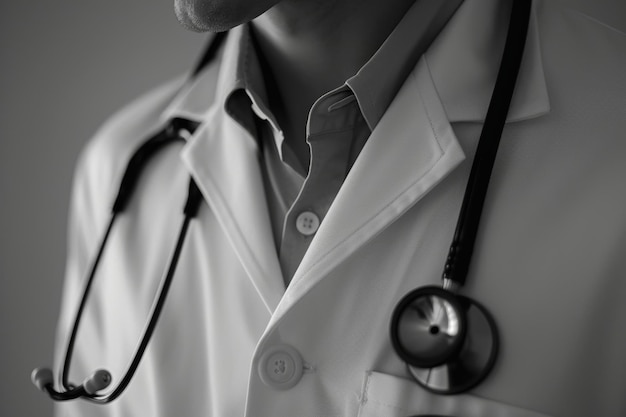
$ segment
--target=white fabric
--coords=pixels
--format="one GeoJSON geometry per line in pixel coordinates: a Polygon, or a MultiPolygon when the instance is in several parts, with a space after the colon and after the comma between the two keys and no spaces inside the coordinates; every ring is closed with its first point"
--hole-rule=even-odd
{"type": "Polygon", "coordinates": [[[134,380],[122,397],[104,408],[81,401],[58,405],[57,416],[390,417],[429,413],[453,413],[465,417],[494,416],[626,416],[626,277],[623,262],[626,233],[626,36],[554,1],[536,1],[521,78],[496,163],[468,282],[462,293],[475,297],[493,313],[501,334],[501,353],[494,371],[483,384],[463,396],[435,397],[409,380],[404,365],[390,347],[388,327],[392,310],[400,298],[416,286],[438,284],[498,64],[509,2],[494,0],[467,0],[413,71],[369,139],[319,229],[291,284],[285,292],[272,239],[255,141],[217,106],[207,109],[197,103],[213,94],[220,70],[216,64],[170,106],[180,83],[174,82],[140,99],[108,122],[88,146],[78,167],[72,206],[67,282],[59,327],[58,352],[62,352],[85,271],[108,220],[108,211],[125,163],[134,148],[167,117],[180,112],[204,122],[187,145],[163,151],[149,165],[129,209],[115,226],[81,330],[70,379],[80,381],[95,368],[107,367],[117,378],[132,353],[156,286],[175,243],[189,173],[193,175],[207,202],[190,228],[176,276],[159,325],[134,380]],[[306,371],[296,387],[279,392],[263,384],[256,370],[262,353],[280,343],[291,345],[303,356],[306,371]]]}

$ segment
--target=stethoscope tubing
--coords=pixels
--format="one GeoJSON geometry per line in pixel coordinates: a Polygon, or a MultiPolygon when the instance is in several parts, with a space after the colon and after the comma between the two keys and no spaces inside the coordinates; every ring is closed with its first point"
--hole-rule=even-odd
{"type": "MultiPolygon", "coordinates": [[[[59,401],[81,398],[101,404],[110,402],[117,398],[125,389],[134,375],[153,334],[175,272],[191,220],[197,216],[202,200],[201,194],[193,179],[190,179],[188,193],[183,211],[184,217],[173,253],[166,272],[159,285],[158,296],[151,307],[150,318],[144,329],[135,354],[129,364],[126,372],[114,390],[105,395],[89,394],[82,385],[74,386],[68,381],[71,363],[79,327],[95,277],[117,217],[127,206],[134,192],[141,173],[147,164],[155,154],[167,145],[176,141],[186,140],[197,127],[197,123],[181,119],[174,119],[164,128],[146,140],[132,155],[123,174],[117,194],[111,209],[110,219],[100,243],[84,284],[81,298],[74,316],[74,320],[66,346],[61,372],[60,384],[64,391],[54,391],[53,380],[45,384],[42,388],[53,399],[59,401]]],[[[189,77],[189,82],[215,58],[228,32],[214,34],[201,58],[195,66],[189,77]]]]}
{"type": "MultiPolygon", "coordinates": [[[[101,241],[96,255],[90,269],[88,277],[85,282],[82,293],[82,296],[76,311],[70,335],[66,346],[61,375],[61,384],[66,391],[74,390],[75,388],[69,384],[69,372],[76,339],[83,314],[94,280],[95,275],[103,255],[105,247],[117,218],[116,213],[112,213],[107,228],[101,241]]],[[[56,396],[60,398],[53,398],[57,400],[61,400],[61,396],[56,396]]],[[[83,392],[80,396],[87,394],[83,392]]]]}
{"type": "MultiPolygon", "coordinates": [[[[442,273],[443,287],[425,286],[409,292],[399,303],[393,311],[390,326],[391,343],[397,354],[406,364],[417,383],[427,390],[437,394],[449,395],[464,392],[479,384],[492,371],[500,346],[497,326],[491,315],[483,305],[457,293],[466,281],[477,235],[481,216],[495,160],[513,96],[523,57],[530,19],[532,0],[513,0],[507,34],[498,73],[470,172],[454,234],[442,273]],[[431,349],[433,338],[421,329],[417,331],[414,325],[406,344],[402,341],[400,324],[413,308],[434,298],[450,306],[452,312],[449,318],[457,322],[458,332],[448,338],[445,345],[431,349]],[[486,355],[480,358],[465,354],[473,349],[465,346],[468,340],[476,342],[475,326],[471,325],[472,320],[489,332],[479,335],[486,355]],[[430,381],[430,374],[436,370],[447,377],[445,384],[438,380],[430,381]],[[462,372],[471,368],[473,372],[462,372]],[[474,319],[469,321],[468,314],[474,319]]],[[[438,337],[438,330],[432,336],[438,337]]]]}
{"type": "Polygon", "coordinates": [[[445,264],[442,276],[445,285],[447,281],[458,287],[462,286],[466,280],[473,252],[484,203],[486,196],[501,137],[507,118],[521,64],[528,31],[532,0],[514,0],[511,11],[511,16],[500,66],[492,95],[479,140],[454,235],[445,264]]]}
{"type": "MultiPolygon", "coordinates": [[[[136,187],[140,174],[153,155],[166,145],[185,138],[178,130],[181,123],[188,136],[198,125],[192,122],[176,119],[165,128],[144,142],[131,158],[124,173],[112,210],[110,219],[84,284],[83,293],[74,317],[74,321],[66,347],[60,381],[65,392],[56,392],[51,384],[43,387],[54,400],[66,400],[80,397],[93,402],[102,404],[110,402],[119,397],[128,385],[135,373],[157,325],[182,251],[191,220],[197,216],[202,200],[201,193],[192,179],[189,184],[188,196],[183,211],[184,217],[177,240],[166,271],[159,284],[158,295],[151,307],[149,320],[144,328],[136,350],[123,377],[114,389],[106,394],[88,393],[83,386],[74,387],[69,382],[69,373],[76,340],[83,313],[108,241],[119,213],[125,209],[136,187]]],[[[531,0],[514,0],[502,62],[469,178],[453,240],[444,269],[443,278],[460,286],[465,282],[473,250],[477,230],[499,142],[505,123],[521,61],[531,4],[531,0]]],[[[190,76],[191,81],[215,56],[225,38],[226,32],[216,34],[190,76]]]]}
{"type": "Polygon", "coordinates": [[[144,329],[135,353],[128,367],[126,372],[115,389],[107,395],[97,396],[96,395],[85,397],[94,402],[103,403],[107,403],[112,401],[118,397],[125,389],[132,379],[136,371],[153,334],[165,303],[182,250],[190,223],[193,217],[189,215],[185,215],[179,233],[175,247],[170,259],[166,274],[162,277],[158,290],[158,295],[151,308],[150,313],[150,318],[144,329]]]}
{"type": "Polygon", "coordinates": [[[67,344],[61,374],[61,384],[66,392],[56,392],[51,389],[46,389],[53,399],[62,401],[80,397],[101,404],[110,402],[117,398],[126,388],[136,371],[155,329],[168,293],[179,259],[191,220],[197,216],[202,200],[201,194],[194,180],[190,178],[187,196],[183,210],[184,217],[175,246],[166,271],[159,285],[157,297],[153,303],[149,314],[150,318],[143,330],[134,355],[128,366],[127,370],[114,390],[105,395],[88,394],[81,386],[75,387],[69,383],[69,375],[75,343],[83,314],[101,260],[112,230],[118,216],[126,207],[136,186],[139,175],[152,156],[166,145],[186,139],[197,126],[196,123],[176,119],[167,127],[152,137],[141,146],[131,158],[121,182],[117,196],[113,205],[109,222],[99,246],[83,288],[83,294],[75,314],[74,321],[67,344]]]}

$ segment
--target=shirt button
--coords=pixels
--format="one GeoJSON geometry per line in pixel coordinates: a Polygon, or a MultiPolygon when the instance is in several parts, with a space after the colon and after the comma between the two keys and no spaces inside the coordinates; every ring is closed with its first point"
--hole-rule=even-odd
{"type": "Polygon", "coordinates": [[[303,374],[303,361],[298,351],[288,345],[281,344],[269,348],[261,357],[258,367],[258,372],[261,379],[264,384],[272,388],[279,390],[287,390],[295,386],[300,380],[303,374]]]}
{"type": "Polygon", "coordinates": [[[318,216],[314,213],[310,211],[304,211],[297,216],[296,223],[296,228],[302,235],[308,236],[316,233],[320,225],[320,220],[318,216]]]}

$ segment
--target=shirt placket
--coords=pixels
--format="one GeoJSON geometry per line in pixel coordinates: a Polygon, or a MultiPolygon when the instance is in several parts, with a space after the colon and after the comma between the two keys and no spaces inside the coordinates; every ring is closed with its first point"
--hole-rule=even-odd
{"type": "Polygon", "coordinates": [[[324,96],[317,101],[311,110],[309,118],[307,140],[311,153],[310,163],[308,174],[298,195],[285,216],[279,256],[283,274],[286,284],[290,281],[315,236],[346,176],[351,158],[351,150],[355,137],[355,128],[362,117],[351,92],[346,89],[338,92],[324,96]]]}

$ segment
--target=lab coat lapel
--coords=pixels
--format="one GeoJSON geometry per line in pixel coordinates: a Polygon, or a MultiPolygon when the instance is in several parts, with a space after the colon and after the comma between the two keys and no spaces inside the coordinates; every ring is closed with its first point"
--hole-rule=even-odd
{"type": "Polygon", "coordinates": [[[415,204],[453,170],[464,158],[464,154],[448,121],[424,62],[422,61],[408,79],[371,135],[329,210],[300,265],[273,319],[278,320],[282,314],[334,268],[385,228],[415,204]]]}
{"type": "Polygon", "coordinates": [[[276,253],[264,191],[264,187],[260,169],[257,143],[248,132],[227,116],[222,106],[215,106],[203,124],[194,135],[184,150],[182,156],[205,199],[221,225],[243,266],[269,311],[273,312],[284,292],[284,283],[276,253]]]}
{"type": "MultiPolygon", "coordinates": [[[[482,122],[486,114],[498,71],[507,31],[512,1],[492,0],[465,0],[447,25],[433,43],[424,56],[432,79],[450,122],[482,122]]],[[[525,50],[515,91],[507,117],[507,122],[531,119],[549,113],[550,105],[543,68],[535,2],[531,13],[525,50]]]]}
{"type": "MultiPolygon", "coordinates": [[[[372,133],[312,242],[272,320],[275,325],[285,313],[314,286],[336,267],[415,204],[461,163],[465,156],[451,127],[452,122],[483,122],[499,67],[511,4],[497,0],[466,0],[412,72],[383,117],[372,133]]],[[[508,122],[530,119],[549,113],[550,106],[542,65],[536,15],[533,9],[526,46],[514,97],[507,118],[508,122]]]]}

